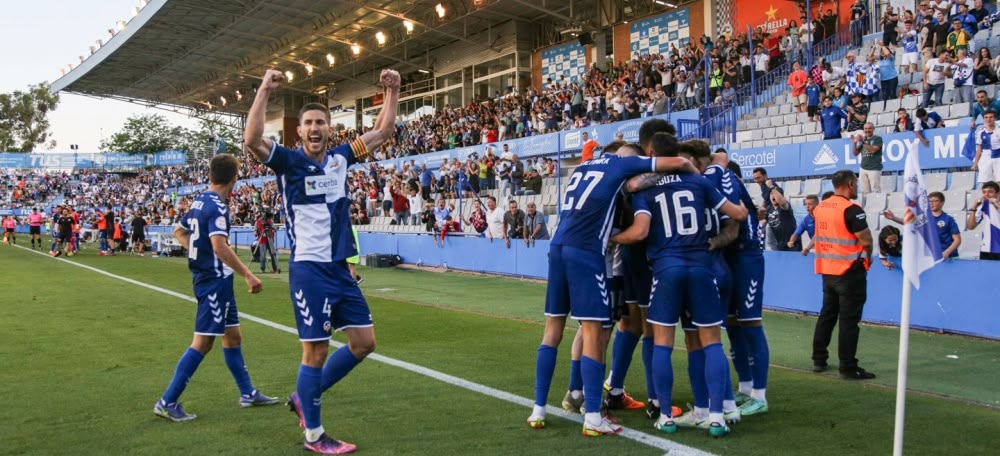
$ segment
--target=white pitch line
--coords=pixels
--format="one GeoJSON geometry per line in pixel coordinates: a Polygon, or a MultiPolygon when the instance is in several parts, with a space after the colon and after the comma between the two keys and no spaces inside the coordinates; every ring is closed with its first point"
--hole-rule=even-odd
{"type": "MultiPolygon", "coordinates": [[[[388,357],[374,352],[367,358],[474,392],[528,408],[533,407],[533,400],[418,365],[388,357]]],[[[619,436],[655,448],[667,451],[669,456],[715,456],[710,453],[656,436],[625,427],[619,436]]],[[[117,275],[89,265],[73,262],[63,258],[53,258],[42,252],[32,250],[15,244],[15,247],[100,274],[105,276],[190,302],[197,303],[196,299],[190,296],[126,277],[117,275]]],[[[294,335],[298,334],[295,328],[245,313],[241,311],[239,317],[294,335]]],[[[550,405],[546,410],[548,415],[553,415],[582,424],[582,416],[550,405]]],[[[330,345],[339,348],[345,344],[330,339],[330,345]]]]}

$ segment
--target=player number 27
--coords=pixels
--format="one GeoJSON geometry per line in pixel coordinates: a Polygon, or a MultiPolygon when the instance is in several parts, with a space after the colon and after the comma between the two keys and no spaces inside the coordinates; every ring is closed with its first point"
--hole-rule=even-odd
{"type": "Polygon", "coordinates": [[[566,189],[566,196],[561,206],[561,210],[581,209],[589,196],[603,177],[605,173],[598,171],[589,171],[584,174],[579,172],[572,175],[566,189]],[[577,202],[573,196],[573,193],[582,182],[587,182],[586,186],[577,202]]]}

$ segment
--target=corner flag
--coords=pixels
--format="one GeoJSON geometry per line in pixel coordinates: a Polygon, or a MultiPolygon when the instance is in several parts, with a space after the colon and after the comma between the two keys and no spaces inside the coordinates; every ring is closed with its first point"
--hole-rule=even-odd
{"type": "Polygon", "coordinates": [[[930,219],[929,203],[927,193],[919,163],[918,154],[915,150],[910,150],[907,154],[904,175],[904,190],[905,206],[902,257],[902,264],[903,270],[908,272],[907,276],[915,288],[920,289],[919,275],[942,260],[942,253],[936,225],[930,219]]]}

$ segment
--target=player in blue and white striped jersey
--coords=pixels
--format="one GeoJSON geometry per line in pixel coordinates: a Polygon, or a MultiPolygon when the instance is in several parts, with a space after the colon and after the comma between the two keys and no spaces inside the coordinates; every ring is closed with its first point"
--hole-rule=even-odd
{"type": "Polygon", "coordinates": [[[303,353],[295,391],[289,398],[289,404],[305,429],[305,450],[323,454],[342,454],[355,451],[355,445],[339,441],[327,435],[320,421],[321,395],[356,367],[376,346],[370,310],[345,260],[358,253],[351,229],[347,188],[348,166],[366,158],[394,132],[401,76],[394,70],[383,70],[379,80],[385,88],[385,102],[372,130],[349,143],[327,150],[331,133],[329,113],[326,106],[314,103],[307,104],[300,110],[297,131],[303,146],[293,151],[262,137],[268,98],[285,78],[279,70],[267,70],[248,116],[245,134],[246,145],[253,156],[275,171],[287,215],[292,252],[289,263],[289,288],[303,353]],[[329,340],[334,330],[344,332],[349,342],[328,357],[329,340]]]}
{"type": "Polygon", "coordinates": [[[1000,179],[1000,129],[997,128],[996,121],[997,113],[991,110],[988,110],[983,113],[984,125],[978,128],[975,134],[976,153],[971,169],[974,171],[979,170],[977,180],[981,183],[992,182],[1000,179]]]}
{"type": "Polygon", "coordinates": [[[211,160],[209,168],[210,187],[195,200],[175,228],[174,235],[180,244],[187,247],[189,268],[192,272],[194,291],[198,303],[193,342],[179,360],[171,382],[161,398],[154,406],[154,414],[173,421],[190,421],[197,415],[185,413],[178,400],[189,380],[212,347],[216,337],[223,336],[224,359],[241,393],[239,404],[244,407],[277,404],[279,399],[263,395],[254,388],[246,369],[241,347],[242,338],[234,292],[233,270],[243,277],[251,293],[259,293],[262,288],[261,282],[237,257],[228,244],[230,224],[226,202],[238,177],[239,162],[231,155],[217,155],[211,160]]]}

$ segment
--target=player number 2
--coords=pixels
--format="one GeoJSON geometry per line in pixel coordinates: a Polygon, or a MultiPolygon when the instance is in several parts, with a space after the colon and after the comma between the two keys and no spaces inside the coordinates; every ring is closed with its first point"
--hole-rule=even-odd
{"type": "Polygon", "coordinates": [[[191,231],[188,248],[189,252],[188,258],[193,260],[197,260],[198,252],[195,242],[199,239],[200,233],[197,219],[192,218],[189,219],[189,223],[191,231]]]}
{"type": "MultiPolygon", "coordinates": [[[[690,202],[694,200],[693,192],[685,190],[674,193],[672,199],[673,215],[678,235],[691,235],[697,233],[697,213],[696,209],[690,206],[685,206],[684,202],[690,202]]],[[[664,228],[665,237],[669,238],[673,236],[673,230],[670,219],[670,206],[668,206],[666,196],[663,192],[655,196],[655,200],[659,205],[664,228]]]]}
{"type": "Polygon", "coordinates": [[[585,174],[579,173],[574,173],[571,177],[566,190],[566,197],[561,206],[561,210],[581,209],[591,193],[603,177],[604,173],[599,171],[589,171],[585,174]],[[588,181],[587,185],[578,201],[571,195],[583,181],[588,181]]]}

